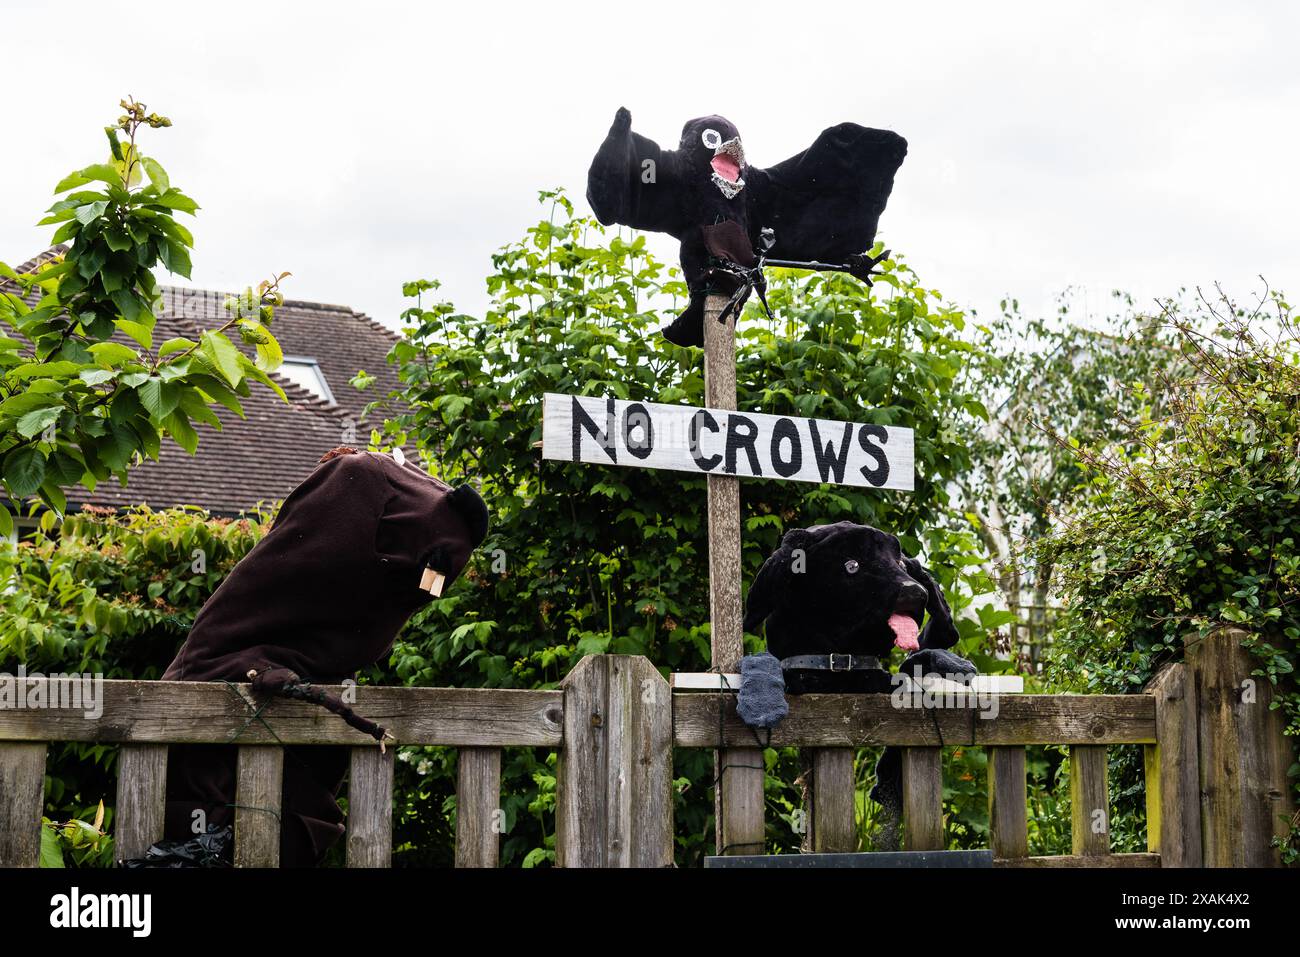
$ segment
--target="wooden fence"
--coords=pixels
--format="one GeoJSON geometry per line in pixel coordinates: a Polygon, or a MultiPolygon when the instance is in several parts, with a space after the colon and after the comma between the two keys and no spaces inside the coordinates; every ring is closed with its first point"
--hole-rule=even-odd
{"type": "MultiPolygon", "coordinates": [[[[943,848],[941,752],[943,746],[987,747],[991,845],[997,864],[1013,866],[1270,866],[1279,860],[1271,838],[1285,832],[1293,810],[1285,774],[1291,759],[1264,682],[1254,687],[1238,633],[1224,632],[1189,648],[1187,663],[1166,667],[1143,694],[1114,696],[1000,695],[995,718],[976,708],[899,709],[886,695],[812,695],[792,698],[790,714],[771,735],[771,745],[813,749],[814,780],[808,813],[813,851],[854,851],[856,846],[853,756],[857,747],[891,744],[904,747],[903,837],[907,850],[943,848]],[[1070,746],[1073,854],[1054,857],[1028,856],[1025,747],[1036,743],[1070,746]],[[1144,746],[1146,757],[1148,853],[1111,854],[1105,749],[1124,744],[1144,746]]],[[[753,733],[736,716],[733,695],[673,692],[655,667],[642,657],[608,655],[583,658],[557,691],[357,687],[356,710],[389,727],[402,744],[458,747],[456,865],[489,868],[498,863],[502,747],[545,747],[559,751],[556,858],[561,866],[671,867],[673,859],[672,791],[673,747],[721,749],[723,754],[755,754],[753,733]]],[[[284,744],[352,745],[347,843],[348,866],[387,867],[392,856],[393,749],[382,755],[375,744],[317,706],[277,700],[262,711],[270,728],[255,720],[247,687],[171,682],[105,681],[102,717],[92,720],[73,710],[0,710],[0,866],[33,866],[38,863],[46,745],[63,740],[122,744],[115,825],[118,859],[140,856],[162,833],[168,743],[239,743],[235,851],[236,866],[277,866],[279,854],[279,811],[284,744]]],[[[741,778],[732,806],[750,807],[729,851],[755,853],[762,840],[762,765],[729,769],[741,778]]]]}

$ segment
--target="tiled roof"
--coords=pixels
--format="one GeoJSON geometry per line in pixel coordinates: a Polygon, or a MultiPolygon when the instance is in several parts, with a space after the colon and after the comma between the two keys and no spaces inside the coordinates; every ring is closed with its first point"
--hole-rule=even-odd
{"type": "MultiPolygon", "coordinates": [[[[384,359],[397,337],[383,326],[346,307],[291,300],[276,310],[271,328],[286,355],[315,357],[338,404],[334,406],[279,376],[274,377],[290,401],[285,402],[261,384],[251,383],[251,396],[241,400],[245,415],[242,419],[222,407],[215,408],[223,430],[196,423],[200,444],[194,457],[169,440],[163,442],[158,462],[148,461],[131,469],[125,489],[114,478],[90,491],[79,487],[67,491],[70,509],[88,505],[120,507],[143,503],[157,509],[181,504],[202,506],[217,514],[233,515],[259,504],[280,501],[311,472],[323,452],[342,444],[366,445],[370,423],[382,422],[382,412],[362,419],[364,405],[398,385],[397,373],[384,359]],[[378,380],[363,394],[347,383],[362,368],[378,380]]],[[[154,331],[155,345],[177,335],[196,340],[202,329],[214,328],[224,321],[223,294],[163,286],[164,306],[154,331]]],[[[26,272],[64,250],[56,246],[15,270],[26,272]]]]}
{"type": "MultiPolygon", "coordinates": [[[[286,356],[310,357],[316,359],[338,406],[356,422],[361,422],[363,410],[368,403],[399,386],[395,367],[386,363],[386,356],[398,337],[393,332],[366,316],[347,307],[287,299],[275,312],[270,328],[286,356]],[[377,379],[363,393],[348,383],[362,369],[377,379]]],[[[229,318],[222,305],[227,294],[162,286],[163,316],[182,316],[204,329],[215,329],[229,318]]],[[[375,414],[364,421],[382,423],[383,414],[375,414]]],[[[251,356],[253,347],[243,346],[251,356]]],[[[237,335],[231,339],[242,346],[237,335]]]]}

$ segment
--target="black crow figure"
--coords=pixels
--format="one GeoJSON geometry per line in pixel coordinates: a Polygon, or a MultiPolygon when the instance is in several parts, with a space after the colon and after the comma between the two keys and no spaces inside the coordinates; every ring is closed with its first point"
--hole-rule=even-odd
{"type": "Polygon", "coordinates": [[[743,281],[738,277],[757,264],[756,248],[772,259],[858,264],[847,271],[866,280],[873,262],[865,255],[874,243],[878,222],[892,190],[894,176],[906,156],[907,142],[898,134],[845,122],[823,131],[808,149],[770,168],[749,166],[735,125],[721,116],[706,116],[685,123],[678,150],[662,150],[655,142],[632,131],[630,111],[621,107],[589,170],[587,197],[600,223],[668,233],[681,241],[681,266],[691,294],[688,307],[662,334],[675,345],[703,345],[703,303],[709,290],[731,295],[743,281]]]}

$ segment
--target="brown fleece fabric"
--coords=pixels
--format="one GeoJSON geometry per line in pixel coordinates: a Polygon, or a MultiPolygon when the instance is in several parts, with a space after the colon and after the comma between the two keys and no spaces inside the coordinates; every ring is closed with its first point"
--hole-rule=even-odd
{"type": "MultiPolygon", "coordinates": [[[[335,450],[287,497],[270,531],[234,569],[201,610],[188,637],[162,678],[167,680],[247,682],[247,672],[286,667],[314,684],[336,684],[385,656],[408,617],[434,597],[418,587],[427,565],[447,576],[443,591],[456,579],[486,532],[486,507],[467,486],[455,490],[409,462],[401,466],[386,454],[335,450]]],[[[281,859],[284,866],[314,865],[344,831],[335,799],[349,760],[345,748],[288,747],[284,770],[281,859]]],[[[204,810],[207,824],[232,823],[235,786],[235,747],[227,745],[173,745],[169,761],[166,838],[183,840],[193,837],[194,809],[204,810]]]]}

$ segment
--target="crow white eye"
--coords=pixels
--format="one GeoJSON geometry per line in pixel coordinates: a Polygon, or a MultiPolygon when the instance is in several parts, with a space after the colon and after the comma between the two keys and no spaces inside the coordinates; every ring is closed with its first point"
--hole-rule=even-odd
{"type": "Polygon", "coordinates": [[[723,142],[720,134],[716,131],[712,129],[705,129],[702,134],[702,143],[707,148],[716,150],[723,142]]]}
{"type": "Polygon", "coordinates": [[[907,567],[905,561],[901,560],[899,560],[898,564],[900,568],[906,570],[907,567]]]}
{"type": "Polygon", "coordinates": [[[850,559],[846,561],[844,566],[847,573],[854,574],[859,570],[859,564],[855,559],[850,559]]]}

